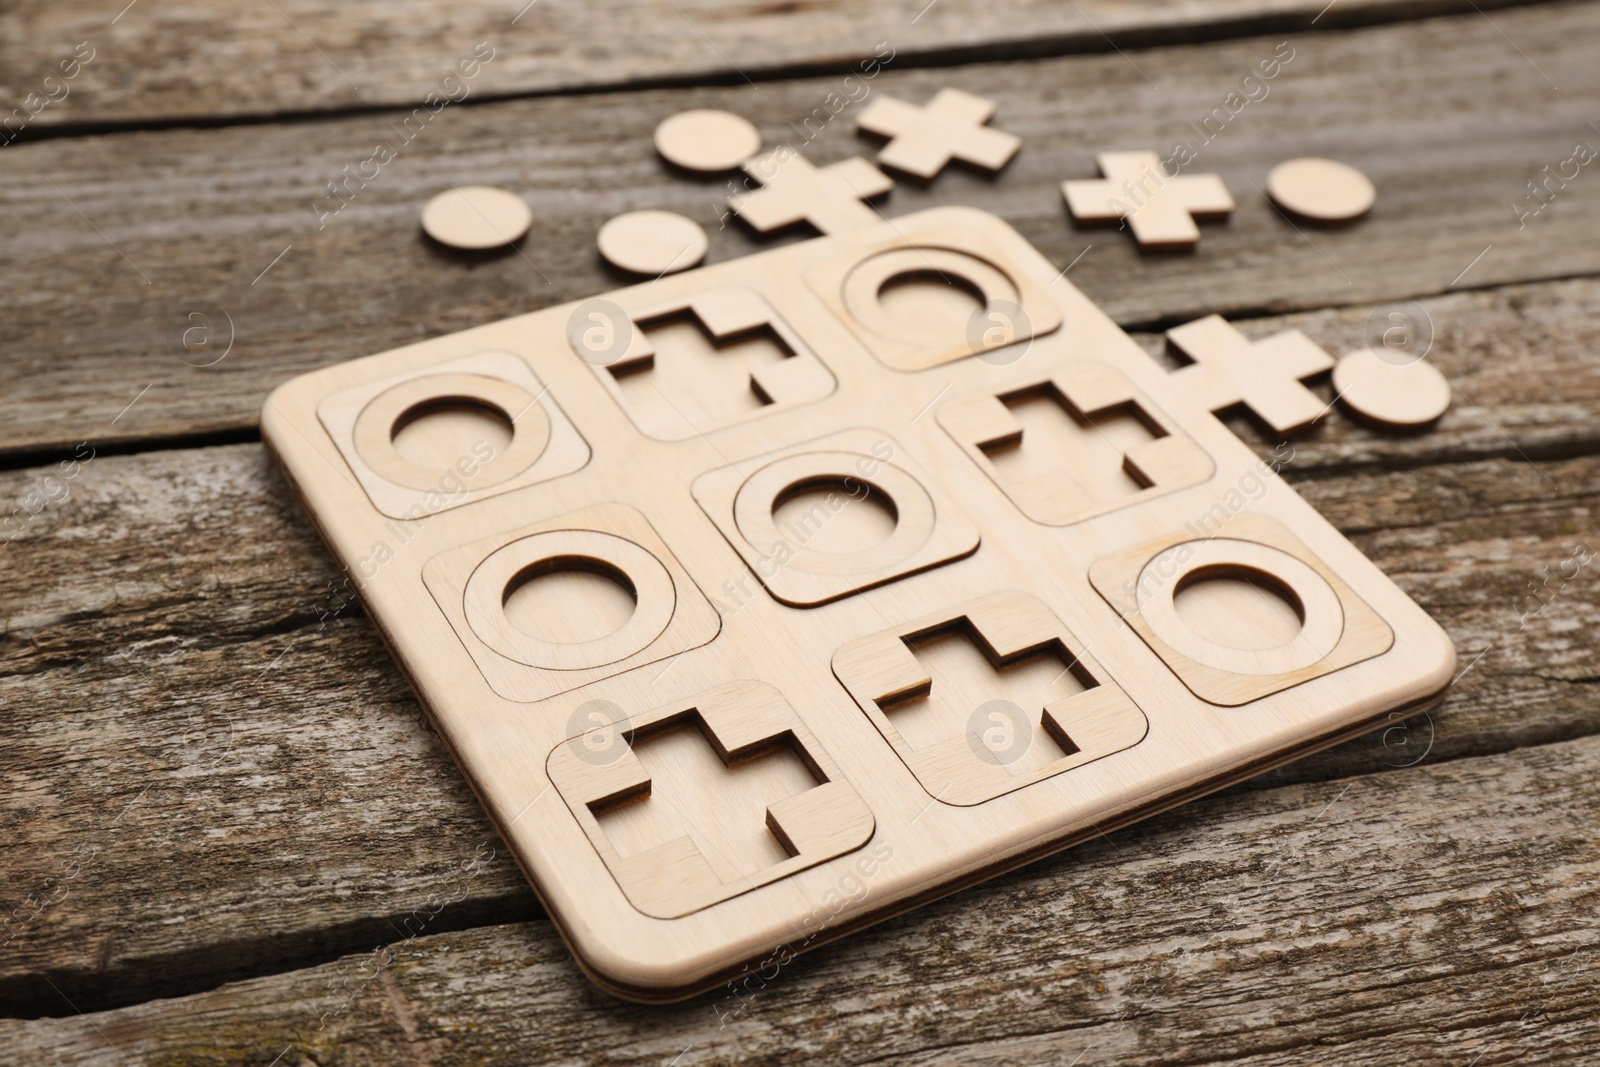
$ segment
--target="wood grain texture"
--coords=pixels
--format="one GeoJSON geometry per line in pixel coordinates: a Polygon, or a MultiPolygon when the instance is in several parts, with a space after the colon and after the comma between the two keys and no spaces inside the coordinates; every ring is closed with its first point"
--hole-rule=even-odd
{"type": "MultiPolygon", "coordinates": [[[[0,916],[67,892],[20,928],[1,956],[6,1010],[23,1014],[63,1010],[41,973],[86,1009],[207,988],[216,982],[365,949],[421,922],[424,930],[533,913],[537,905],[359,609],[329,585],[339,576],[259,444],[94,458],[69,483],[71,498],[48,507],[0,555],[7,616],[0,652],[0,701],[14,725],[0,741],[0,763],[14,775],[5,808],[14,833],[0,916]],[[485,845],[500,851],[470,879],[458,873],[485,845]],[[94,849],[92,870],[67,880],[79,847],[94,849]]],[[[1468,670],[1435,712],[1270,773],[1249,788],[1384,771],[1425,758],[1428,764],[1600,732],[1592,681],[1600,675],[1600,598],[1589,566],[1569,582],[1547,581],[1581,542],[1594,546],[1600,463],[1595,458],[1480,459],[1419,469],[1372,470],[1392,440],[1339,419],[1283,468],[1298,490],[1448,629],[1468,670]],[[1339,456],[1368,467],[1337,470],[1339,456]]],[[[1506,289],[1497,308],[1505,331],[1521,328],[1513,304],[1575,325],[1595,283],[1576,281],[1506,289]]],[[[1488,416],[1535,436],[1541,415],[1566,421],[1568,409],[1511,395],[1488,416]]],[[[50,468],[0,474],[7,499],[38,488],[50,468]]],[[[1519,349],[1504,332],[1482,340],[1515,362],[1519,349]]],[[[1268,330],[1306,324],[1304,315],[1259,324],[1268,330]]],[[[1554,351],[1558,366],[1582,355],[1554,351]]]]}
{"type": "Polygon", "coordinates": [[[1109,51],[1114,47],[1282,27],[1337,26],[1472,9],[1460,0],[1351,0],[1324,14],[1318,0],[1161,0],[1134,5],[1099,0],[1063,5],[1040,0],[944,0],[923,10],[833,1],[799,4],[681,0],[670,4],[558,0],[446,3],[435,0],[327,5],[310,0],[284,0],[264,6],[203,0],[103,5],[84,0],[25,0],[0,13],[0,96],[7,108],[37,110],[26,133],[65,127],[415,106],[480,41],[493,45],[495,58],[468,84],[475,98],[648,84],[764,80],[784,71],[847,68],[887,41],[907,62],[1109,51]],[[63,89],[42,80],[87,40],[94,58],[63,89]],[[58,98],[41,110],[29,93],[58,98]]]}
{"type": "Polygon", "coordinates": [[[297,972],[255,979],[181,1000],[159,1001],[85,1017],[0,1022],[0,1034],[17,1059],[81,1064],[366,1063],[785,1063],[950,1063],[1345,1064],[1583,1063],[1593,1046],[1600,982],[1592,961],[1600,939],[1590,918],[1600,898],[1592,825],[1600,813],[1600,738],[1346,781],[1294,786],[1202,801],[920,910],[785,966],[769,966],[731,987],[667,1009],[624,1005],[587,986],[546,922],[429,936],[297,972]]]}
{"type": "MultiPolygon", "coordinates": [[[[406,112],[296,123],[54,139],[0,151],[0,283],[21,298],[9,310],[5,368],[0,373],[0,454],[58,452],[87,437],[106,442],[248,432],[270,388],[309,369],[614,287],[592,244],[600,223],[622,210],[673,209],[712,228],[710,262],[741,255],[764,243],[735,221],[720,227],[727,189],[667,174],[649,141],[659,119],[688,107],[724,107],[753,117],[770,143],[813,139],[804,152],[820,164],[873,149],[852,132],[854,109],[822,122],[845,90],[836,76],[735,87],[601,94],[445,108],[405,140],[406,112]],[[535,211],[535,229],[518,251],[465,261],[428,246],[416,227],[422,203],[461,175],[518,191],[535,211]],[[174,335],[206,313],[211,347],[186,353],[174,335]],[[380,142],[397,152],[388,164],[370,163],[380,142]],[[349,179],[340,200],[326,186],[349,179]]],[[[1092,176],[1094,153],[1111,145],[1167,148],[1216,108],[1282,37],[926,72],[886,69],[869,87],[915,101],[948,84],[981,90],[1000,105],[995,125],[1024,136],[1025,148],[997,180],[953,168],[929,188],[902,182],[884,206],[891,217],[941,203],[968,203],[1002,215],[1057,264],[1073,265],[1071,278],[1119,322],[1167,325],[1215,311],[1228,315],[1399,299],[1442,289],[1600,271],[1600,248],[1588,236],[1600,220],[1600,183],[1575,180],[1520,229],[1513,207],[1542,166],[1558,166],[1589,131],[1600,71],[1569,44],[1600,32],[1600,5],[1538,7],[1444,20],[1294,37],[1295,58],[1199,152],[1193,167],[1224,176],[1240,204],[1228,226],[1210,228],[1197,256],[1141,256],[1125,234],[1072,228],[1056,190],[1063,178],[1092,176]],[[1377,207],[1360,225],[1339,232],[1298,231],[1249,188],[1287,154],[1341,157],[1371,174],[1380,189],[1377,207]]],[[[1551,434],[1587,434],[1576,422],[1551,434]]]]}
{"type": "MultiPolygon", "coordinates": [[[[370,956],[72,1022],[4,1023],[0,1062],[115,1061],[95,1026],[142,1061],[371,1062],[472,1057],[673,1060],[801,1055],[973,1062],[1130,1062],[1579,1062],[1596,1041],[1591,930],[1593,870],[1570,861],[1592,819],[1593,741],[1559,742],[1597,732],[1594,569],[1551,579],[1594,534],[1600,287],[1584,279],[1424,299],[1440,335],[1433,355],[1461,391],[1437,432],[1404,438],[1365,431],[1341,417],[1296,444],[1286,475],[1452,633],[1467,672],[1436,713],[1305,760],[1117,837],[1117,847],[1154,840],[1175,863],[1156,872],[1107,845],[1080,849],[806,959],[718,1030],[743,997],[664,1012],[618,1007],[586,985],[545,923],[480,929],[403,943],[389,972],[369,983],[370,956]],[[356,992],[325,1046],[288,1045],[356,992]],[[1373,832],[1415,811],[1427,844],[1373,832]],[[1394,783],[1463,775],[1428,793],[1393,795],[1394,783]],[[1332,863],[1305,866],[1326,824],[1332,863]],[[1038,930],[1055,925],[1064,948],[1040,955],[1038,930]],[[1069,884],[1084,869],[1115,889],[1069,884]]],[[[533,79],[504,89],[483,78],[320,232],[309,203],[437,81],[477,29],[515,14],[454,5],[414,21],[347,6],[314,14],[314,46],[271,10],[141,3],[126,12],[35,0],[0,11],[0,98],[15,106],[87,30],[101,47],[63,107],[46,108],[36,129],[393,106],[393,116],[15,143],[0,153],[0,271],[8,290],[0,449],[12,466],[97,443],[250,438],[262,393],[296,372],[615,285],[590,251],[599,222],[628,207],[673,207],[715,228],[718,187],[663,176],[646,143],[653,122],[682,106],[731,106],[790,139],[839,79],[771,83],[778,65],[840,66],[871,49],[867,39],[814,49],[798,23],[834,24],[855,12],[811,4],[722,11],[767,58],[755,93],[668,8],[653,11],[647,63],[545,25],[485,67],[533,79]],[[541,216],[524,251],[555,283],[515,255],[462,262],[430,253],[415,229],[425,199],[468,171],[525,192],[541,216]],[[216,367],[179,362],[170,322],[209,300],[236,314],[238,346],[216,367]],[[476,107],[489,96],[638,80],[735,86],[476,107]],[[373,65],[366,99],[316,54],[373,65]]],[[[8,840],[0,910],[0,1014],[73,1014],[44,975],[87,1011],[192,992],[425,934],[534,916],[536,904],[361,614],[325,586],[336,574],[258,445],[96,458],[0,557],[0,678],[8,840]]],[[[1196,164],[1225,174],[1245,208],[1226,231],[1207,229],[1201,261],[1139,259],[1125,235],[1068,228],[1054,183],[1092,175],[1095,150],[1162,145],[1215,106],[1277,38],[1144,52],[1141,42],[1264,29],[1255,4],[1056,5],[986,8],[942,42],[909,41],[897,66],[1108,48],[1082,26],[1043,32],[1081,7],[1130,55],[881,76],[874,85],[915,102],[953,83],[999,99],[998,127],[1025,134],[1028,146],[996,184],[954,168],[930,191],[902,184],[887,212],[965,201],[1005,214],[1063,267],[1093,242],[1071,276],[1123,322],[1165,325],[1210,311],[1255,313],[1438,292],[1492,242],[1460,286],[1592,272],[1596,198],[1588,170],[1519,231],[1526,182],[1591,138],[1593,16],[1580,7],[1490,13],[1504,37],[1462,4],[1342,0],[1318,24],[1465,9],[1465,19],[1316,38],[1196,164]],[[1380,181],[1378,213],[1349,233],[1306,232],[1352,285],[1236,184],[1297,152],[1349,159],[1380,181]]],[[[1240,323],[1251,338],[1298,326],[1335,354],[1365,342],[1366,304],[1240,323]]],[[[823,162],[874,148],[850,135],[848,110],[807,151],[823,162]]],[[[0,473],[0,499],[37,501],[50,468],[0,473]]],[[[713,260],[759,245],[737,226],[713,234],[713,260]]],[[[1323,3],[1273,5],[1265,19],[1290,31],[1323,3]]],[[[1267,459],[1277,439],[1232,418],[1267,459]]],[[[940,0],[919,24],[971,9],[940,0]]]]}

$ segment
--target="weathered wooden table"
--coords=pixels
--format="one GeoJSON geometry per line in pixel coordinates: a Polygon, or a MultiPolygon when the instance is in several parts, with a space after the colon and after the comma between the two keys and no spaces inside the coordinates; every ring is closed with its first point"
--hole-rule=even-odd
{"type": "MultiPolygon", "coordinates": [[[[0,142],[0,300],[4,307],[0,403],[0,710],[4,849],[0,863],[0,1061],[24,1063],[928,1062],[1493,1064],[1592,1061],[1599,1054],[1600,700],[1595,508],[1600,505],[1600,141],[1600,4],[1385,0],[1018,0],[734,5],[708,0],[369,3],[19,0],[0,11],[0,142]],[[616,286],[593,252],[596,228],[622,209],[666,207],[707,224],[715,262],[769,243],[722,219],[723,188],[667,174],[649,147],[654,124],[687,106],[728,107],[822,163],[871,149],[852,129],[863,89],[921,100],[947,84],[990,95],[1026,147],[998,181],[960,172],[894,191],[888,214],[959,202],[1001,214],[1155,352],[1162,327],[1216,311],[1256,336],[1297,325],[1334,353],[1362,344],[1373,322],[1432,330],[1432,358],[1457,387],[1453,408],[1434,432],[1396,438],[1336,418],[1295,445],[1285,476],[1452,633],[1462,676],[1440,709],[942,901],[685,1005],[643,1009],[602,995],[577,970],[260,445],[256,413],[275,384],[312,368],[616,286]],[[1233,223],[1208,229],[1197,257],[1140,257],[1124,235],[1072,228],[1056,188],[1106,148],[1165,148],[1182,139],[1239,195],[1233,223]],[[450,182],[500,184],[526,197],[538,220],[519,254],[463,261],[429,248],[417,232],[419,205],[450,182]],[[1293,155],[1330,155],[1362,167],[1381,190],[1371,218],[1350,230],[1298,232],[1249,189],[1293,155]],[[1243,79],[1285,40],[1294,56],[1269,83],[1243,79]],[[876,54],[876,77],[844,77],[876,54]],[[473,78],[446,77],[476,55],[473,78]]],[[[1265,434],[1241,418],[1234,427],[1267,454],[1265,434]]]]}

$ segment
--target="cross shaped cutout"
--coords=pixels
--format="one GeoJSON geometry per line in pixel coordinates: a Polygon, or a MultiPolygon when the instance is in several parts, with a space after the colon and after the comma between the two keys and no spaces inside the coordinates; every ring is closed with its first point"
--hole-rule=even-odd
{"type": "Polygon", "coordinates": [[[789,148],[782,147],[744,165],[745,172],[764,187],[759,190],[731,195],[728,202],[737,215],[763,234],[805,220],[824,235],[857,228],[881,221],[877,211],[861,201],[889,192],[894,182],[863,157],[852,157],[819,169],[789,148]]]}
{"type": "Polygon", "coordinates": [[[1201,236],[1195,218],[1226,218],[1236,205],[1220,178],[1212,174],[1168,176],[1158,154],[1152,151],[1106,152],[1096,157],[1104,179],[1063,182],[1062,190],[1071,214],[1079,221],[1100,222],[1124,219],[1141,247],[1180,249],[1193,247],[1201,236]]]}
{"type": "Polygon", "coordinates": [[[876,820],[779,691],[760,681],[733,681],[681,701],[597,727],[556,746],[547,759],[549,776],[630,902],[647,915],[664,920],[684,916],[860,847],[872,836],[876,820]]]}
{"type": "Polygon", "coordinates": [[[1319,419],[1328,409],[1322,398],[1303,385],[1301,381],[1332,369],[1335,360],[1304,334],[1294,328],[1253,343],[1219,315],[1212,315],[1167,331],[1168,345],[1195,361],[1172,374],[1179,390],[1196,396],[1213,413],[1242,403],[1280,435],[1302,429],[1319,419]]]}
{"type": "Polygon", "coordinates": [[[940,90],[925,107],[917,107],[895,98],[879,95],[858,118],[858,128],[891,139],[877,156],[880,164],[925,180],[933,179],[953,158],[993,172],[1002,169],[1022,146],[1020,137],[985,126],[995,112],[994,102],[950,87],[940,90]]]}

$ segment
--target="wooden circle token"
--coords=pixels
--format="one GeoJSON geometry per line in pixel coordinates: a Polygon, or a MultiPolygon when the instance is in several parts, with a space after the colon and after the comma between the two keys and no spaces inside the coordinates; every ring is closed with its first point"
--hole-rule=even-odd
{"type": "Polygon", "coordinates": [[[641,210],[614,217],[602,226],[597,236],[597,245],[602,256],[614,266],[638,274],[659,276],[693,267],[702,260],[708,249],[708,238],[702,227],[690,219],[672,212],[657,210],[641,210]]]}
{"type": "Polygon", "coordinates": [[[717,173],[735,169],[757,154],[761,146],[760,134],[754,125],[740,116],[722,110],[698,109],[678,113],[662,121],[655,130],[654,141],[657,150],[669,163],[688,170],[704,173],[717,173]]]}
{"type": "Polygon", "coordinates": [[[1440,371],[1422,358],[1403,363],[1390,361],[1374,349],[1359,349],[1343,356],[1333,369],[1332,380],[1338,400],[1360,418],[1380,425],[1399,428],[1423,426],[1436,420],[1447,410],[1450,400],[1450,386],[1440,371]]]}
{"type": "Polygon", "coordinates": [[[486,186],[453,187],[428,201],[422,213],[421,224],[426,234],[442,244],[462,250],[486,250],[513,244],[527,233],[533,221],[532,212],[521,198],[503,189],[486,186]]]}
{"type": "Polygon", "coordinates": [[[1369,178],[1354,167],[1332,160],[1316,158],[1298,158],[1281,163],[1270,172],[1267,181],[1267,193],[1281,209],[1296,216],[1318,222],[1343,222],[1359,218],[1372,208],[1376,197],[1375,187],[1369,178]]]}

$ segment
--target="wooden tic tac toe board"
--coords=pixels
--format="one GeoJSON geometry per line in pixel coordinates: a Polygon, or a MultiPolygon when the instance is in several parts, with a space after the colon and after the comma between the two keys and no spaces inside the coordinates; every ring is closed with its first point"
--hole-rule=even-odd
{"type": "Polygon", "coordinates": [[[607,990],[637,1000],[677,999],[1046,853],[1199,795],[1438,700],[1451,679],[1455,654],[1445,633],[1167,373],[1001,220],[972,209],[942,208],[669,277],[332,367],[284,384],[265,406],[264,435],[456,758],[586,971],[607,990]]]}

